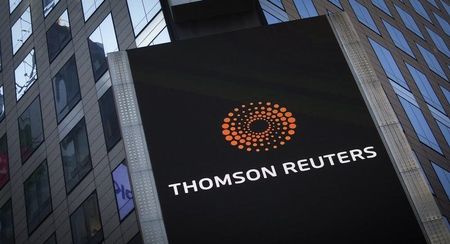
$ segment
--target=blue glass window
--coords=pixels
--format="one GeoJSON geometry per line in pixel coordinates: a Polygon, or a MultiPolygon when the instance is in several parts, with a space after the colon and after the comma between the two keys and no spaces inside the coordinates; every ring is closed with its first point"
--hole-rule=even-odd
{"type": "Polygon", "coordinates": [[[407,63],[406,64],[406,65],[418,88],[427,103],[438,110],[445,114],[444,108],[442,106],[431,85],[429,81],[425,75],[414,67],[407,63]]]}
{"type": "Polygon", "coordinates": [[[424,18],[430,22],[431,22],[431,20],[428,14],[423,6],[419,1],[420,0],[410,0],[410,2],[416,12],[424,18]]]}
{"type": "Polygon", "coordinates": [[[377,57],[388,78],[389,78],[403,87],[408,90],[409,90],[407,83],[399,69],[394,59],[389,50],[388,50],[375,41],[369,38],[369,41],[371,45],[374,50],[377,57]]]}
{"type": "Polygon", "coordinates": [[[285,9],[283,5],[281,0],[269,0],[269,1],[280,8],[284,10],[285,9]]]}
{"type": "Polygon", "coordinates": [[[263,12],[267,22],[269,25],[283,22],[283,21],[277,18],[270,13],[264,10],[263,11],[263,12]]]}
{"type": "Polygon", "coordinates": [[[343,9],[342,5],[341,4],[340,0],[329,0],[329,2],[330,2],[336,6],[341,9],[343,9]]]}
{"type": "Polygon", "coordinates": [[[101,4],[105,1],[103,0],[81,0],[84,16],[85,21],[87,21],[101,4]]]}
{"type": "Polygon", "coordinates": [[[441,0],[441,2],[448,14],[450,15],[450,5],[448,4],[443,0],[441,0]]]}
{"type": "Polygon", "coordinates": [[[15,9],[21,2],[23,0],[9,0],[9,13],[12,13],[15,9]]]}
{"type": "Polygon", "coordinates": [[[439,8],[436,2],[434,1],[436,0],[427,0],[428,2],[434,6],[434,7],[439,8]]]}
{"type": "Polygon", "coordinates": [[[380,33],[375,23],[366,7],[365,7],[361,4],[355,0],[351,0],[349,1],[355,13],[358,20],[363,24],[372,30],[379,34],[381,34],[380,33]]]}
{"type": "Polygon", "coordinates": [[[420,45],[418,44],[416,44],[418,48],[425,60],[425,61],[430,69],[441,77],[446,80],[448,80],[448,79],[445,74],[445,73],[435,56],[429,51],[420,45]]]}
{"type": "Polygon", "coordinates": [[[448,103],[450,104],[450,91],[445,88],[441,86],[441,89],[448,103]]]}
{"type": "Polygon", "coordinates": [[[439,179],[439,180],[443,187],[445,191],[448,198],[450,199],[450,174],[449,172],[433,162],[431,162],[434,169],[439,179]]]}
{"type": "Polygon", "coordinates": [[[132,190],[130,182],[129,177],[127,166],[122,162],[112,173],[113,180],[116,198],[117,208],[118,206],[119,217],[122,221],[127,215],[133,211],[134,207],[132,190]]]}
{"type": "Polygon", "coordinates": [[[417,135],[419,141],[433,149],[442,154],[442,152],[424,116],[422,112],[418,106],[408,101],[404,98],[398,95],[399,100],[405,111],[407,116],[409,119],[413,128],[417,135]]]}
{"type": "Polygon", "coordinates": [[[383,21],[383,22],[391,38],[396,46],[408,54],[413,57],[415,57],[406,39],[402,33],[402,32],[384,20],[383,21]]]}
{"type": "Polygon", "coordinates": [[[438,50],[440,51],[448,57],[450,57],[450,51],[447,46],[445,42],[441,36],[431,30],[427,27],[426,28],[426,29],[429,34],[431,38],[435,44],[438,50]]]}
{"type": "Polygon", "coordinates": [[[377,7],[384,12],[389,15],[392,16],[387,5],[384,0],[372,0],[373,5],[377,7]]]}
{"type": "Polygon", "coordinates": [[[317,10],[316,9],[312,1],[313,0],[294,0],[294,3],[299,14],[301,18],[308,18],[318,16],[317,10]]]}
{"type": "Polygon", "coordinates": [[[436,120],[437,123],[446,141],[449,146],[450,146],[450,130],[449,126],[445,125],[445,124],[438,120],[436,120]]]}
{"type": "Polygon", "coordinates": [[[410,30],[416,34],[423,39],[424,38],[423,35],[420,30],[413,18],[413,17],[401,8],[396,5],[395,6],[395,7],[399,14],[405,26],[410,30]]]}
{"type": "Polygon", "coordinates": [[[441,27],[446,34],[450,36],[450,26],[448,22],[446,20],[435,13],[434,14],[434,15],[438,22],[441,27]]]}

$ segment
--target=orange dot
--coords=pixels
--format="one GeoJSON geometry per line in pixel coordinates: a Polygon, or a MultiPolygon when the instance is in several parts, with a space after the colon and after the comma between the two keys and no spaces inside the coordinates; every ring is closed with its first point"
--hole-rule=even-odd
{"type": "Polygon", "coordinates": [[[227,123],[223,124],[222,123],[222,128],[225,129],[229,128],[229,124],[225,124],[227,123]]]}
{"type": "Polygon", "coordinates": [[[289,124],[287,122],[283,122],[283,123],[281,124],[285,126],[289,124]]]}
{"type": "Polygon", "coordinates": [[[290,112],[286,112],[285,115],[287,117],[291,117],[292,115],[292,113],[290,112]]]}
{"type": "Polygon", "coordinates": [[[246,142],[246,145],[249,146],[251,145],[251,142],[246,142]]]}
{"type": "Polygon", "coordinates": [[[234,108],[235,113],[236,112],[240,110],[238,108],[234,108]]]}
{"type": "Polygon", "coordinates": [[[274,104],[273,107],[275,108],[279,108],[279,105],[278,104],[274,104]]]}
{"type": "Polygon", "coordinates": [[[287,130],[287,127],[283,127],[283,130],[287,130]]]}
{"type": "Polygon", "coordinates": [[[281,140],[280,145],[284,145],[285,143],[286,142],[282,141],[281,140]]]}
{"type": "Polygon", "coordinates": [[[275,114],[278,113],[278,110],[274,109],[272,112],[275,114]]]}
{"type": "Polygon", "coordinates": [[[266,105],[269,106],[272,104],[269,102],[267,102],[266,105]]]}
{"type": "Polygon", "coordinates": [[[295,129],[296,128],[296,124],[290,124],[289,127],[291,129],[295,129]]]}
{"type": "Polygon", "coordinates": [[[256,149],[256,152],[259,152],[260,150],[261,149],[256,149]]]}
{"type": "Polygon", "coordinates": [[[286,136],[285,139],[286,140],[288,141],[292,139],[291,138],[290,136],[286,136]]]}
{"type": "Polygon", "coordinates": [[[230,122],[230,118],[225,118],[224,121],[225,122],[227,123],[230,122]]]}
{"type": "Polygon", "coordinates": [[[275,145],[272,147],[275,149],[278,147],[275,145]]]}
{"type": "Polygon", "coordinates": [[[231,134],[231,135],[236,136],[237,134],[236,130],[235,132],[234,130],[231,134]]]}
{"type": "Polygon", "coordinates": [[[238,147],[239,149],[243,149],[245,147],[243,145],[239,145],[238,147]]]}
{"type": "Polygon", "coordinates": [[[266,114],[267,116],[271,116],[273,114],[271,112],[267,112],[266,114]]]}
{"type": "Polygon", "coordinates": [[[277,113],[277,117],[283,117],[283,113],[277,113]]]}
{"type": "Polygon", "coordinates": [[[281,117],[280,120],[282,121],[286,121],[286,117],[281,117]]]}
{"type": "Polygon", "coordinates": [[[228,130],[223,130],[222,133],[224,135],[229,135],[230,133],[230,131],[228,130]]]}
{"type": "Polygon", "coordinates": [[[252,149],[250,148],[245,149],[250,152],[252,149]]]}
{"type": "Polygon", "coordinates": [[[257,146],[257,143],[255,143],[251,144],[255,147],[257,146]]]}
{"type": "Polygon", "coordinates": [[[234,138],[233,137],[228,135],[229,136],[227,136],[224,138],[228,141],[230,141],[234,138]]]}
{"type": "Polygon", "coordinates": [[[230,129],[231,131],[235,131],[237,129],[235,127],[231,127],[230,129]]]}
{"type": "Polygon", "coordinates": [[[280,109],[281,112],[286,112],[288,110],[284,107],[283,107],[281,108],[280,109]]]}
{"type": "Polygon", "coordinates": [[[272,108],[270,107],[266,109],[268,110],[266,111],[272,111],[272,108]]]}
{"type": "Polygon", "coordinates": [[[294,135],[295,133],[295,131],[293,130],[289,130],[288,133],[290,135],[294,135]]]}
{"type": "Polygon", "coordinates": [[[241,136],[237,135],[233,138],[236,140],[240,140],[241,138],[241,136]]]}
{"type": "Polygon", "coordinates": [[[269,151],[269,148],[265,148],[265,151],[269,151]]]}
{"type": "Polygon", "coordinates": [[[231,145],[235,146],[239,143],[238,142],[233,140],[232,142],[231,140],[231,145]]]}
{"type": "Polygon", "coordinates": [[[231,117],[233,116],[233,113],[229,112],[231,113],[228,113],[228,116],[231,117]]]}
{"type": "Polygon", "coordinates": [[[291,117],[288,119],[289,124],[290,123],[294,123],[296,121],[295,118],[291,117]]]}
{"type": "Polygon", "coordinates": [[[242,144],[246,143],[245,142],[245,139],[241,139],[238,141],[242,144]]]}

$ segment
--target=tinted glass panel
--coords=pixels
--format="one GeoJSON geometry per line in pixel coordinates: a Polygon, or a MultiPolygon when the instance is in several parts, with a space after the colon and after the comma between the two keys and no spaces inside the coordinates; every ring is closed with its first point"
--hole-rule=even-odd
{"type": "Polygon", "coordinates": [[[389,78],[397,83],[406,89],[409,90],[409,88],[392,55],[391,55],[390,51],[385,48],[375,41],[369,38],[369,41],[385,72],[388,78],[389,78]]]}
{"type": "Polygon", "coordinates": [[[343,9],[342,5],[341,4],[340,0],[329,0],[329,2],[330,2],[341,9],[343,9]]]}
{"type": "Polygon", "coordinates": [[[127,166],[122,162],[112,173],[114,186],[115,190],[116,199],[120,220],[123,220],[129,213],[133,211],[134,207],[133,197],[132,192],[127,166]]]}
{"type": "Polygon", "coordinates": [[[264,10],[263,11],[263,12],[267,22],[269,25],[283,22],[283,21],[277,18],[268,12],[264,10]]]}
{"type": "Polygon", "coordinates": [[[118,49],[112,18],[110,13],[94,32],[90,36],[88,39],[89,48],[94,76],[96,81],[107,71],[108,67],[106,56],[107,53],[117,51],[118,49]]]}
{"type": "Polygon", "coordinates": [[[313,0],[294,0],[294,3],[298,12],[301,17],[302,18],[306,18],[318,16],[317,10],[316,9],[312,1],[313,0]]]}
{"type": "Polygon", "coordinates": [[[443,87],[441,87],[441,89],[443,93],[446,98],[447,101],[450,105],[450,91],[443,87]]]}
{"type": "Polygon", "coordinates": [[[114,98],[112,88],[111,88],[100,98],[99,103],[101,115],[106,144],[108,151],[120,140],[121,136],[119,124],[116,111],[114,98]]]}
{"type": "Polygon", "coordinates": [[[5,117],[5,108],[4,95],[3,86],[0,86],[0,123],[5,117]]]}
{"type": "Polygon", "coordinates": [[[23,164],[31,155],[40,145],[44,140],[41,112],[39,96],[32,103],[23,113],[18,119],[19,127],[20,147],[22,162],[23,164]]]}
{"type": "Polygon", "coordinates": [[[450,15],[450,4],[448,4],[444,1],[446,0],[441,0],[441,2],[445,9],[448,15],[450,15]]]}
{"type": "Polygon", "coordinates": [[[283,4],[281,0],[269,0],[269,1],[278,7],[284,10],[284,8],[283,4]]]}
{"type": "Polygon", "coordinates": [[[70,192],[88,173],[92,168],[88,141],[84,119],[83,118],[61,142],[61,150],[64,172],[66,186],[67,192],[70,192]]]}
{"type": "Polygon", "coordinates": [[[48,239],[42,244],[57,244],[56,237],[56,235],[54,234],[52,234],[49,239],[48,239]]]}
{"type": "Polygon", "coordinates": [[[439,179],[439,180],[443,187],[445,191],[448,198],[450,199],[450,173],[446,170],[433,162],[431,162],[434,169],[439,179]]]}
{"type": "Polygon", "coordinates": [[[391,38],[396,46],[411,56],[414,57],[414,55],[406,39],[402,33],[396,28],[394,26],[383,20],[383,22],[391,38]]]}
{"type": "Polygon", "coordinates": [[[423,39],[424,38],[419,28],[411,15],[401,8],[395,5],[395,7],[397,10],[403,22],[407,28],[416,34],[423,39]]]}
{"type": "Polygon", "coordinates": [[[71,32],[67,9],[50,28],[47,32],[47,37],[48,53],[50,62],[52,62],[63,48],[68,44],[71,39],[71,32]]]}
{"type": "Polygon", "coordinates": [[[56,75],[53,79],[53,87],[57,117],[58,123],[67,115],[78,102],[81,98],[80,93],[79,83],[75,58],[75,56],[72,56],[56,75]]]}
{"type": "Polygon", "coordinates": [[[12,40],[13,54],[15,54],[31,35],[32,33],[32,27],[31,16],[30,7],[28,7],[22,15],[14,24],[11,29],[12,35],[12,40]]]}
{"type": "Polygon", "coordinates": [[[11,200],[10,200],[0,208],[0,239],[2,244],[14,244],[15,242],[14,238],[13,217],[12,209],[11,200]]]}
{"type": "Polygon", "coordinates": [[[423,6],[420,2],[419,0],[410,0],[410,2],[413,7],[417,13],[427,20],[431,22],[431,20],[428,14],[423,6]]]}
{"type": "Polygon", "coordinates": [[[30,52],[19,65],[15,70],[15,78],[16,92],[16,96],[17,102],[25,93],[34,83],[37,79],[38,78],[36,61],[34,49],[33,48],[30,52]]]}
{"type": "Polygon", "coordinates": [[[46,161],[44,161],[32,174],[25,182],[24,185],[25,200],[27,217],[28,229],[28,233],[33,232],[40,224],[50,213],[52,209],[50,190],[48,176],[48,170],[46,161]]]}
{"type": "Polygon", "coordinates": [[[446,125],[438,120],[436,120],[437,123],[446,141],[449,146],[450,146],[450,127],[446,125]]]}
{"type": "Polygon", "coordinates": [[[81,0],[82,4],[84,16],[85,21],[87,21],[89,18],[95,11],[103,2],[105,0],[81,0]]]}
{"type": "Polygon", "coordinates": [[[399,95],[399,99],[416,133],[420,141],[431,148],[442,154],[442,152],[423,114],[419,107],[416,106],[400,96],[399,95]]]}
{"type": "Polygon", "coordinates": [[[425,27],[431,38],[435,44],[438,50],[444,54],[448,57],[450,57],[450,51],[442,37],[427,27],[425,27]]]}
{"type": "Polygon", "coordinates": [[[161,12],[161,6],[159,0],[127,0],[128,6],[130,13],[131,20],[133,25],[135,36],[137,36],[152,19],[157,15],[160,10],[161,12]]]}
{"type": "Polygon", "coordinates": [[[366,7],[365,7],[357,1],[355,0],[349,0],[350,3],[355,13],[358,20],[366,26],[374,31],[379,34],[379,31],[369,12],[366,7]]]}
{"type": "Polygon", "coordinates": [[[4,187],[9,180],[9,161],[8,152],[7,137],[8,136],[4,135],[0,138],[0,190],[4,187]]]}
{"type": "Polygon", "coordinates": [[[419,50],[423,57],[424,57],[425,61],[430,69],[441,77],[446,80],[448,80],[448,79],[438,60],[436,58],[432,53],[420,45],[418,44],[416,44],[419,50]]]}
{"type": "Polygon", "coordinates": [[[136,43],[137,47],[141,47],[158,44],[170,42],[171,40],[167,28],[163,13],[161,10],[154,18],[141,32],[136,38],[136,43]]]}
{"type": "Polygon", "coordinates": [[[47,16],[56,5],[59,1],[60,0],[43,0],[43,6],[44,16],[47,16]]]}
{"type": "Polygon", "coordinates": [[[434,14],[434,15],[437,20],[439,24],[443,30],[447,35],[450,35],[450,26],[448,22],[443,18],[435,13],[434,14]]]}
{"type": "Polygon", "coordinates": [[[386,2],[383,0],[372,0],[373,5],[374,5],[380,9],[387,14],[391,16],[391,14],[387,5],[386,6],[386,2]]]}
{"type": "Polygon", "coordinates": [[[9,10],[11,14],[20,3],[23,0],[9,0],[9,10]]]}
{"type": "Polygon", "coordinates": [[[103,239],[103,235],[102,226],[99,213],[97,201],[97,195],[94,193],[85,200],[78,209],[74,211],[70,218],[72,233],[72,239],[74,244],[89,244],[100,243],[103,239]]]}

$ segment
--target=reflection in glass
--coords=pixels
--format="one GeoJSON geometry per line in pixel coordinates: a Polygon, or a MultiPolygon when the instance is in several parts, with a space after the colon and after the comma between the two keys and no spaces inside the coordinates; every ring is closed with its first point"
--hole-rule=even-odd
{"type": "Polygon", "coordinates": [[[102,226],[99,213],[97,201],[97,197],[96,193],[91,194],[83,204],[70,216],[73,244],[99,243],[103,240],[103,235],[102,226]]]}
{"type": "Polygon", "coordinates": [[[60,146],[61,150],[63,165],[65,179],[67,192],[70,192],[89,172],[92,168],[88,141],[84,119],[82,119],[69,133],[61,142],[60,146]]]}
{"type": "Polygon", "coordinates": [[[9,0],[9,13],[12,13],[15,9],[21,2],[23,0],[9,0]]]}
{"type": "Polygon", "coordinates": [[[38,78],[37,73],[37,69],[34,50],[33,48],[30,52],[19,65],[15,70],[15,78],[16,92],[16,96],[17,102],[25,93],[34,83],[37,79],[38,78]]]}
{"type": "Polygon", "coordinates": [[[103,2],[105,0],[82,0],[82,4],[84,16],[86,22],[95,11],[103,2]]]}
{"type": "Polygon", "coordinates": [[[407,41],[402,32],[386,21],[384,20],[382,20],[391,38],[396,46],[397,47],[399,48],[410,55],[410,56],[415,57],[407,41]]]}
{"type": "Polygon", "coordinates": [[[22,162],[23,164],[31,155],[40,145],[44,140],[40,103],[39,96],[32,103],[23,113],[18,119],[19,129],[20,147],[22,162]]]}
{"type": "Polygon", "coordinates": [[[354,11],[358,20],[363,24],[375,32],[379,34],[381,34],[380,33],[374,21],[366,7],[359,3],[358,1],[354,0],[349,0],[350,4],[354,11]]]}
{"type": "Polygon", "coordinates": [[[443,168],[431,161],[433,168],[435,171],[442,186],[443,187],[448,198],[449,200],[450,198],[450,172],[449,172],[443,168]]]}
{"type": "Polygon", "coordinates": [[[32,27],[31,16],[30,7],[28,7],[22,15],[14,24],[11,29],[12,34],[12,38],[13,54],[15,54],[31,35],[32,33],[32,27]]]}
{"type": "Polygon", "coordinates": [[[416,45],[424,58],[426,63],[430,69],[444,79],[448,81],[448,79],[445,73],[436,57],[428,50],[420,45],[416,43],[416,45]]]}
{"type": "Polygon", "coordinates": [[[53,79],[53,88],[55,100],[55,104],[57,116],[58,123],[67,115],[78,102],[81,98],[80,93],[79,83],[76,64],[75,57],[76,56],[72,56],[67,62],[60,70],[53,79]]]}
{"type": "Polygon", "coordinates": [[[137,36],[144,28],[158,13],[161,9],[161,5],[159,0],[127,0],[128,6],[130,13],[131,20],[133,25],[135,36],[137,36]]]}
{"type": "Polygon", "coordinates": [[[50,28],[47,32],[47,40],[48,52],[50,63],[54,60],[60,51],[68,44],[71,39],[71,32],[67,9],[57,20],[50,28]]]}
{"type": "Polygon", "coordinates": [[[127,166],[122,162],[112,173],[113,180],[115,192],[119,215],[120,220],[123,220],[134,208],[133,196],[127,166]]]}
{"type": "Polygon", "coordinates": [[[89,48],[94,76],[96,81],[108,70],[108,66],[106,56],[107,53],[117,51],[118,49],[112,18],[110,13],[90,36],[88,39],[89,48]]]}
{"type": "Polygon", "coordinates": [[[8,154],[7,137],[5,133],[0,139],[0,190],[4,187],[9,180],[9,161],[8,154]]]}
{"type": "Polygon", "coordinates": [[[26,209],[28,229],[29,234],[33,232],[48,215],[52,210],[50,190],[49,184],[47,164],[45,160],[31,175],[24,183],[24,188],[26,209]]]}
{"type": "Polygon", "coordinates": [[[161,10],[154,18],[140,33],[136,38],[136,43],[137,47],[141,47],[166,43],[171,41],[167,28],[163,13],[161,10]]]}
{"type": "Polygon", "coordinates": [[[44,16],[46,17],[56,5],[59,1],[60,0],[43,0],[43,6],[44,16]]]}
{"type": "Polygon", "coordinates": [[[5,108],[4,95],[3,86],[0,86],[0,123],[5,117],[5,108]]]}
{"type": "Polygon", "coordinates": [[[425,25],[425,27],[431,38],[435,44],[438,50],[440,51],[448,57],[450,58],[450,51],[445,42],[443,38],[439,35],[427,27],[425,25]]]}
{"type": "Polygon", "coordinates": [[[299,14],[302,19],[307,18],[318,16],[317,10],[316,9],[312,1],[313,0],[294,0],[294,4],[299,14]]]}
{"type": "Polygon", "coordinates": [[[114,145],[120,140],[121,136],[119,124],[116,111],[114,98],[112,88],[109,88],[105,93],[99,100],[100,113],[101,113],[103,129],[107,148],[108,151],[111,150],[114,145]]]}
{"type": "Polygon", "coordinates": [[[12,207],[11,200],[10,200],[4,204],[0,209],[0,239],[2,244],[12,244],[15,242],[14,238],[13,217],[12,207]]]}
{"type": "Polygon", "coordinates": [[[423,35],[420,30],[413,18],[413,17],[404,10],[396,5],[394,5],[402,20],[405,26],[410,30],[416,34],[423,39],[424,38],[423,35]]]}

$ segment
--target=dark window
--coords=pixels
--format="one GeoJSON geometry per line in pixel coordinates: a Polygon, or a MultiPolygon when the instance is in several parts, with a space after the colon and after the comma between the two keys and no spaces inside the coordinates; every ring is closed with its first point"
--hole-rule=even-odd
{"type": "Polygon", "coordinates": [[[118,207],[119,217],[121,221],[132,212],[134,208],[134,204],[133,199],[132,190],[129,178],[128,169],[125,163],[121,163],[112,173],[113,180],[116,198],[116,202],[118,207]]]}
{"type": "Polygon", "coordinates": [[[117,142],[121,139],[121,136],[119,124],[116,111],[114,98],[112,88],[109,88],[106,92],[99,100],[100,112],[101,114],[104,133],[107,149],[108,151],[113,148],[117,142]]]}
{"type": "Polygon", "coordinates": [[[9,162],[8,153],[7,138],[6,134],[0,138],[0,189],[2,189],[6,184],[9,180],[9,162]]]}
{"type": "Polygon", "coordinates": [[[0,243],[5,244],[14,244],[15,242],[14,238],[13,217],[11,200],[10,200],[0,208],[0,243]]]}
{"type": "Polygon", "coordinates": [[[56,237],[55,233],[54,233],[42,244],[57,244],[56,237]]]}
{"type": "Polygon", "coordinates": [[[66,186],[67,192],[70,192],[88,173],[92,168],[88,141],[84,119],[83,118],[61,142],[61,150],[64,172],[66,186]]]}
{"type": "Polygon", "coordinates": [[[88,42],[92,65],[95,81],[96,81],[108,70],[108,66],[106,57],[107,53],[116,51],[118,50],[112,17],[110,13],[97,28],[88,38],[88,42]]]}
{"type": "Polygon", "coordinates": [[[136,234],[128,243],[129,244],[142,244],[143,242],[143,241],[142,237],[140,233],[136,234]]]}
{"type": "Polygon", "coordinates": [[[63,48],[70,42],[71,38],[71,32],[69,19],[67,9],[47,31],[47,38],[48,54],[50,62],[52,62],[63,48]]]}
{"type": "Polygon", "coordinates": [[[100,243],[103,239],[103,234],[101,221],[97,201],[97,197],[96,193],[91,194],[81,205],[70,217],[73,243],[76,244],[91,244],[100,243]]]}
{"type": "Polygon", "coordinates": [[[3,86],[0,86],[0,123],[5,117],[5,110],[4,95],[3,86]]]}
{"type": "Polygon", "coordinates": [[[50,189],[48,175],[48,170],[46,161],[44,161],[31,175],[25,182],[24,186],[26,209],[28,228],[28,232],[29,234],[33,232],[47,216],[51,213],[52,209],[50,189]]]}
{"type": "Polygon", "coordinates": [[[66,116],[79,101],[81,97],[80,92],[75,56],[72,56],[62,68],[58,72],[53,79],[53,87],[57,117],[58,124],[66,116]]]}
{"type": "Polygon", "coordinates": [[[44,140],[40,103],[39,96],[32,103],[23,113],[18,119],[19,127],[20,147],[22,162],[23,164],[40,145],[44,140]]]}

